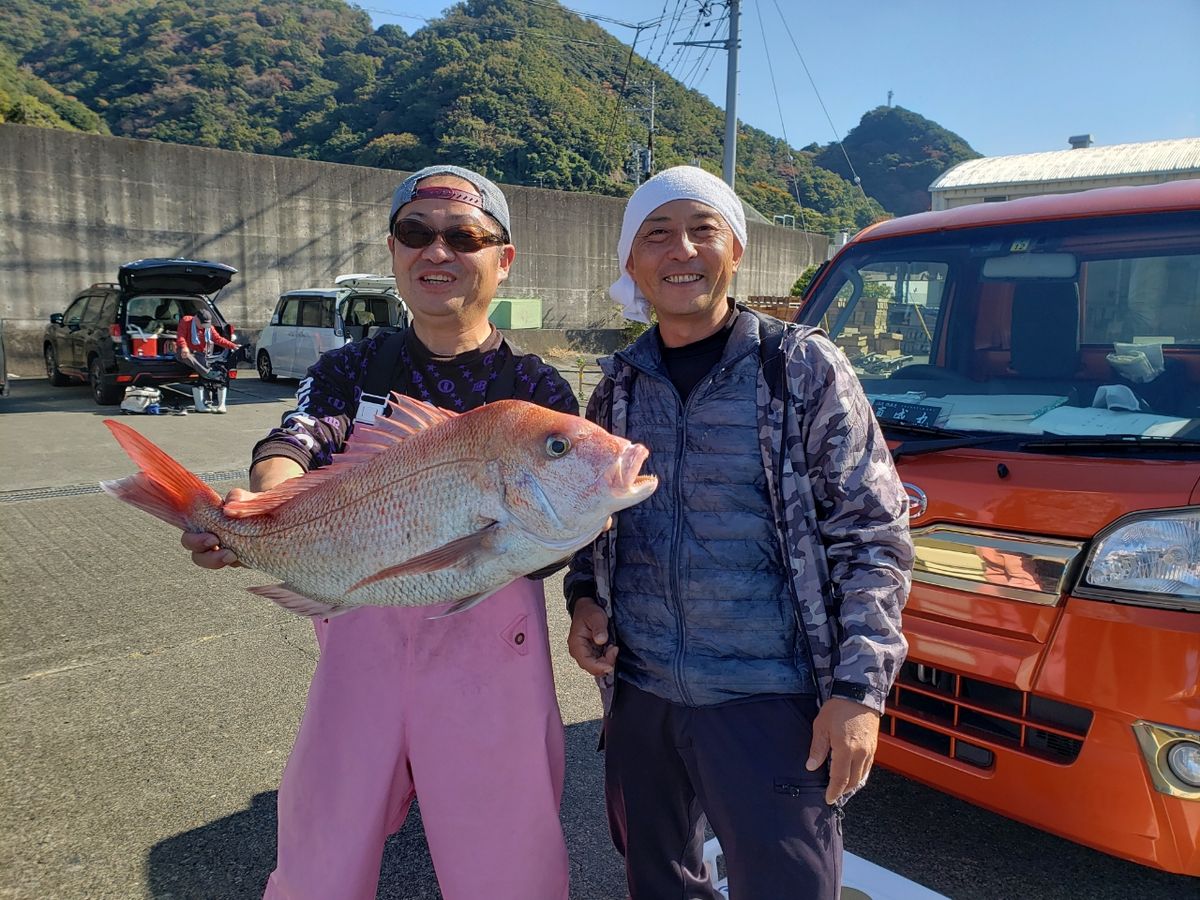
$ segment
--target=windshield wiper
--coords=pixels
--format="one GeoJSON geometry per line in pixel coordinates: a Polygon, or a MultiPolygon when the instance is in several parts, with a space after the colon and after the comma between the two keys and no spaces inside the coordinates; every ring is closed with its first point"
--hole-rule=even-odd
{"type": "Polygon", "coordinates": [[[1010,441],[1014,439],[1015,435],[1008,433],[992,433],[984,435],[962,435],[958,437],[950,437],[940,440],[916,441],[909,441],[901,443],[891,451],[893,461],[897,461],[904,456],[912,456],[928,453],[989,444],[1001,441],[1010,441]]]}
{"type": "Polygon", "coordinates": [[[927,437],[928,440],[904,441],[891,450],[893,461],[898,461],[901,457],[986,444],[994,442],[1013,439],[1014,435],[1007,433],[993,433],[981,434],[950,430],[907,422],[879,419],[881,426],[886,430],[927,437]]]}
{"type": "Polygon", "coordinates": [[[904,421],[877,418],[881,426],[886,429],[910,434],[934,436],[945,438],[950,437],[957,438],[968,437],[967,433],[904,421]]]}
{"type": "Polygon", "coordinates": [[[1088,449],[1121,450],[1125,449],[1141,451],[1159,449],[1194,449],[1200,452],[1200,439],[1177,438],[1161,436],[1133,435],[1072,435],[1070,436],[1051,436],[1023,441],[1018,448],[1022,450],[1073,450],[1088,449]]]}

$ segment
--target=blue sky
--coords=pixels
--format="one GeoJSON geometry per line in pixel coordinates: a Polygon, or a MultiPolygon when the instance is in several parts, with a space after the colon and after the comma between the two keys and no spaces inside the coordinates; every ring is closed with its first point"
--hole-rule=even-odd
{"type": "MultiPolygon", "coordinates": [[[[838,5],[787,0],[742,0],[738,115],[741,120],[801,147],[812,142],[827,143],[855,126],[864,112],[889,101],[924,115],[965,138],[978,152],[990,156],[1066,149],[1068,136],[1090,132],[1098,145],[1200,136],[1200,0],[1010,0],[1006,3],[984,3],[973,0],[862,0],[838,5]]],[[[636,49],[686,83],[725,107],[725,52],[674,47],[701,18],[701,0],[567,0],[565,7],[637,25],[667,16],[661,27],[642,30],[636,49]]],[[[375,25],[397,24],[412,32],[453,4],[444,0],[362,0],[375,25]]],[[[723,2],[712,0],[709,28],[698,24],[692,39],[724,39],[723,2]]],[[[637,31],[607,22],[596,22],[629,45],[637,31]]]]}

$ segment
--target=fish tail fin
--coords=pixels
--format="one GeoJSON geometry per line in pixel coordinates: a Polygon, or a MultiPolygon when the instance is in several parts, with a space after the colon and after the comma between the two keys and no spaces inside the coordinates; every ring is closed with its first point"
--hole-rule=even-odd
{"type": "Polygon", "coordinates": [[[105,420],[104,424],[109,428],[120,445],[142,472],[138,474],[117,480],[99,482],[101,487],[107,493],[183,530],[190,530],[192,516],[197,509],[208,505],[220,507],[221,498],[213,489],[133,428],[113,420],[105,420]]]}

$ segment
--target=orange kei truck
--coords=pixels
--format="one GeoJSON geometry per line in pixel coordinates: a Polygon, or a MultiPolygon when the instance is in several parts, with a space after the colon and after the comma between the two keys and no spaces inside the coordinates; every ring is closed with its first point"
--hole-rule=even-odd
{"type": "Polygon", "coordinates": [[[911,647],[881,725],[881,765],[1009,817],[1117,856],[1175,873],[1200,875],[1200,180],[972,205],[886,221],[859,233],[813,278],[798,320],[825,328],[853,363],[887,437],[909,496],[917,565],[903,625],[911,647]]]}

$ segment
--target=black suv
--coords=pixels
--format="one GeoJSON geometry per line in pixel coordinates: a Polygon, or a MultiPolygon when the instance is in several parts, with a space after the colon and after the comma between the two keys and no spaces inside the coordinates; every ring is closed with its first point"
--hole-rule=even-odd
{"type": "MultiPolygon", "coordinates": [[[[216,308],[215,297],[237,271],[221,263],[175,258],[154,258],[134,261],[119,267],[118,283],[96,283],[80,292],[64,313],[53,313],[44,333],[44,354],[47,376],[52,385],[60,386],[85,380],[90,384],[97,405],[119,404],[127,386],[160,384],[198,379],[196,372],[175,358],[176,330],[180,319],[205,307],[211,311],[215,328],[232,341],[235,333],[216,308]]],[[[229,377],[237,376],[231,360],[229,377]]]]}

